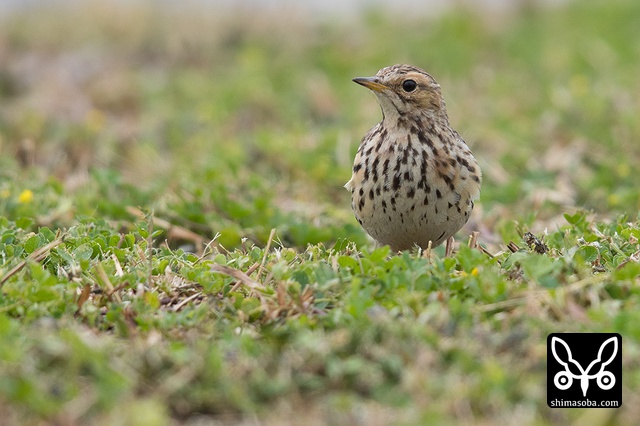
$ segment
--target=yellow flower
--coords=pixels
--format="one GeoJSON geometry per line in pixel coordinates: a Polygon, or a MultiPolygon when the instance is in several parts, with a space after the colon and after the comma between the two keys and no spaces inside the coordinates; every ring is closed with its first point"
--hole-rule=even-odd
{"type": "Polygon", "coordinates": [[[21,192],[18,198],[18,202],[21,203],[28,203],[32,201],[33,197],[33,193],[31,190],[27,189],[21,192]]]}

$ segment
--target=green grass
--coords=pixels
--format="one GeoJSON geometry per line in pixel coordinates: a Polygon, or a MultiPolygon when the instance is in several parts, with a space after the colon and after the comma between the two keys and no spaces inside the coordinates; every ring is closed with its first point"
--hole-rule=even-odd
{"type": "Polygon", "coordinates": [[[217,420],[224,424],[610,424],[638,424],[640,383],[640,198],[637,171],[640,160],[640,79],[639,5],[636,1],[582,1],[552,9],[522,6],[499,19],[461,8],[432,19],[372,10],[360,17],[328,24],[285,10],[284,16],[227,10],[216,13],[87,2],[73,8],[39,9],[4,16],[0,23],[0,379],[0,409],[7,424],[174,424],[217,420]],[[452,122],[470,144],[485,173],[481,199],[453,257],[444,257],[444,249],[396,254],[372,245],[351,215],[349,194],[343,190],[360,137],[381,117],[375,99],[349,80],[401,61],[425,67],[442,85],[452,122]],[[549,409],[546,405],[546,335],[568,332],[619,332],[623,338],[623,408],[613,410],[549,409]],[[531,231],[550,249],[540,255],[522,239],[531,231]],[[484,252],[466,246],[470,232],[477,231],[484,252]]]}

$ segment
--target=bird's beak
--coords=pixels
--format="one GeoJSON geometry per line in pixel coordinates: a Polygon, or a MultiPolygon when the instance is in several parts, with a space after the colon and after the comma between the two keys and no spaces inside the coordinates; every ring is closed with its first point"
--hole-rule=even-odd
{"type": "Polygon", "coordinates": [[[382,92],[388,88],[385,85],[381,84],[376,77],[358,77],[353,79],[354,82],[359,84],[373,91],[382,92]]]}

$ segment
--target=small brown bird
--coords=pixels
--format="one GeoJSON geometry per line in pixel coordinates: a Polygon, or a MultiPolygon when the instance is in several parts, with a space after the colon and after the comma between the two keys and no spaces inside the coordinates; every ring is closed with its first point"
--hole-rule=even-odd
{"type": "Polygon", "coordinates": [[[359,223],[380,245],[388,245],[394,250],[407,250],[417,245],[425,249],[430,246],[434,247],[453,236],[467,221],[480,192],[481,171],[471,151],[457,132],[451,128],[440,86],[430,75],[421,69],[410,65],[395,65],[381,69],[374,77],[352,79],[357,83],[373,91],[381,106],[383,119],[363,137],[355,158],[352,177],[344,187],[351,191],[353,211],[359,223]]]}

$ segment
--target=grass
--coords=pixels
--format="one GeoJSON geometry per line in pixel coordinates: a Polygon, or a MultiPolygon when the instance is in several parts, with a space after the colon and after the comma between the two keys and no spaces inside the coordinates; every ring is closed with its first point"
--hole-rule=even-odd
{"type": "Polygon", "coordinates": [[[637,424],[640,383],[640,235],[637,166],[640,162],[639,44],[636,35],[640,11],[637,1],[580,1],[551,9],[520,5],[499,18],[460,8],[433,19],[369,10],[359,17],[330,23],[290,10],[257,14],[238,8],[212,12],[94,2],[15,12],[2,18],[0,29],[0,394],[0,409],[7,424],[170,424],[208,422],[251,424],[637,424]],[[352,217],[344,188],[359,139],[380,117],[376,100],[349,80],[399,61],[426,67],[442,85],[452,122],[469,143],[485,171],[482,196],[452,258],[442,251],[390,253],[387,247],[374,248],[352,217]],[[623,339],[623,407],[605,410],[551,409],[546,406],[546,335],[568,332],[619,332],[623,339]],[[541,255],[524,240],[530,231],[549,249],[541,255]],[[483,251],[467,247],[468,235],[475,230],[483,251]]]}

